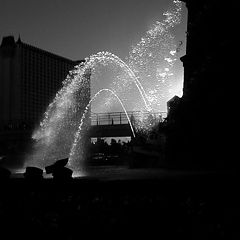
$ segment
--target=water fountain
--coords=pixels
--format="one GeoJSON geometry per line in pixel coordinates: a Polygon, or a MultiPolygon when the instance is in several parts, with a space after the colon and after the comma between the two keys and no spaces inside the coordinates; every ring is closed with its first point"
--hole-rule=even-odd
{"type": "Polygon", "coordinates": [[[81,137],[81,135],[80,135],[84,122],[84,120],[88,112],[89,108],[91,104],[98,96],[100,94],[105,91],[108,92],[109,92],[115,96],[121,105],[127,117],[133,136],[134,137],[135,137],[135,133],[131,122],[125,107],[124,105],[117,95],[112,90],[108,89],[101,89],[93,96],[86,107],[82,117],[81,120],[81,121],[75,135],[73,144],[70,152],[69,159],[69,166],[73,168],[73,169],[77,169],[79,165],[79,161],[78,156],[83,156],[83,154],[76,154],[77,145],[81,137]],[[75,159],[74,157],[75,155],[75,159]]]}
{"type": "MultiPolygon", "coordinates": [[[[127,60],[128,64],[112,53],[106,52],[101,52],[94,54],[87,58],[70,72],[64,81],[61,89],[56,95],[55,99],[49,105],[39,128],[35,130],[32,137],[35,141],[32,152],[27,157],[25,165],[37,166],[42,168],[50,164],[59,159],[69,157],[69,167],[75,170],[81,168],[83,159],[84,133],[88,128],[90,124],[89,111],[91,104],[98,96],[104,92],[110,93],[108,97],[117,99],[127,116],[126,110],[127,100],[124,96],[125,88],[134,90],[138,94],[140,101],[136,108],[142,107],[138,110],[152,112],[154,104],[159,103],[159,90],[160,82],[164,83],[171,74],[170,70],[175,61],[176,47],[173,36],[169,33],[169,28],[179,23],[180,19],[181,4],[179,0],[174,0],[175,10],[165,13],[166,19],[162,22],[157,22],[131,51],[127,60]],[[99,89],[91,99],[90,87],[90,83],[99,81],[98,70],[99,67],[111,66],[113,70],[118,68],[118,72],[109,87],[99,89]],[[156,67],[152,68],[157,79],[157,83],[149,88],[146,83],[146,74],[153,75],[149,73],[149,63],[156,67]],[[156,62],[159,57],[163,58],[167,67],[160,71],[158,65],[149,60],[155,59],[156,62]],[[164,51],[168,51],[166,55],[159,54],[159,47],[164,46],[164,51]]],[[[128,116],[129,123],[134,135],[134,131],[128,116]]]]}
{"type": "MultiPolygon", "coordinates": [[[[64,82],[63,87],[57,94],[53,102],[49,106],[45,114],[44,120],[40,123],[40,128],[34,132],[33,137],[36,141],[34,155],[30,155],[30,161],[26,160],[26,164],[30,164],[33,160],[32,165],[41,167],[47,163],[48,164],[60,158],[66,158],[70,152],[71,157],[75,151],[74,149],[79,137],[79,133],[82,128],[84,123],[86,123],[85,129],[89,123],[89,122],[84,121],[86,117],[88,109],[91,103],[98,95],[104,91],[108,91],[116,98],[117,98],[126,113],[123,101],[118,96],[117,92],[112,89],[102,89],[90,99],[90,75],[94,74],[95,68],[99,65],[115,64],[123,69],[128,75],[134,86],[136,86],[142,101],[142,105],[144,109],[149,110],[150,108],[142,87],[132,71],[116,56],[107,52],[100,52],[100,53],[93,55],[89,58],[87,58],[85,64],[81,64],[75,67],[75,68],[68,76],[64,82]],[[62,149],[58,149],[60,145],[62,149]],[[39,159],[45,159],[42,161],[39,159]]],[[[74,164],[74,168],[77,168],[76,164],[74,164]]]]}

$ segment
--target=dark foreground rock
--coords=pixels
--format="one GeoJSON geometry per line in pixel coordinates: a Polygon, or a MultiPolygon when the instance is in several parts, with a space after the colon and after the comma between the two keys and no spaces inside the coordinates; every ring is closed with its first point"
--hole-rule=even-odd
{"type": "Polygon", "coordinates": [[[72,177],[73,171],[70,169],[66,167],[65,167],[68,162],[68,158],[64,159],[62,159],[57,161],[53,164],[49,166],[45,167],[46,173],[47,174],[52,174],[54,180],[65,180],[72,179],[72,177]]]}
{"type": "Polygon", "coordinates": [[[62,159],[57,161],[53,164],[49,166],[46,166],[45,169],[47,174],[49,174],[53,173],[53,172],[63,168],[64,167],[65,167],[68,162],[68,158],[64,158],[66,159],[62,159]]]}

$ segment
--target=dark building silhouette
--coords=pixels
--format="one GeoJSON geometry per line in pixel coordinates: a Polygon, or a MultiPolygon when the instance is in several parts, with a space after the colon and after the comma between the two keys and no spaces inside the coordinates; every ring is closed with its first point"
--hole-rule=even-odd
{"type": "Polygon", "coordinates": [[[167,149],[168,161],[181,166],[211,168],[223,168],[232,164],[230,157],[231,152],[229,134],[231,122],[229,116],[226,115],[230,105],[227,93],[231,82],[232,56],[232,37],[224,31],[230,31],[232,23],[231,16],[233,9],[230,2],[222,4],[218,1],[191,1],[185,0],[188,11],[187,42],[186,55],[181,58],[184,66],[184,82],[183,95],[173,112],[171,110],[171,120],[168,126],[167,149]]]}
{"type": "Polygon", "coordinates": [[[51,102],[62,85],[62,82],[73,67],[85,60],[73,61],[68,59],[38,48],[25,43],[21,41],[20,36],[16,42],[13,36],[8,36],[3,38],[0,47],[0,143],[1,149],[5,149],[20,142],[23,142],[28,139],[34,126],[38,125],[43,116],[47,106],[51,102]]]}
{"type": "Polygon", "coordinates": [[[1,99],[0,103],[1,109],[1,114],[0,118],[1,126],[9,125],[9,127],[19,124],[23,122],[30,123],[36,123],[42,116],[42,115],[50,101],[61,87],[62,82],[68,73],[78,62],[70,60],[32,46],[21,41],[20,38],[15,42],[13,36],[3,37],[0,49],[0,75],[1,79],[0,83],[1,99]]]}
{"type": "Polygon", "coordinates": [[[176,109],[177,109],[180,102],[181,102],[181,98],[175,95],[175,96],[170,99],[167,103],[167,120],[169,124],[173,122],[174,120],[175,122],[175,117],[176,109]]]}

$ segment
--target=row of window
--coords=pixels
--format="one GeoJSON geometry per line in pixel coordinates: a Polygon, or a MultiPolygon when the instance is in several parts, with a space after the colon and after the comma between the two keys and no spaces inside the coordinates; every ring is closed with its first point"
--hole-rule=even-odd
{"type": "Polygon", "coordinates": [[[33,69],[26,69],[22,71],[22,78],[39,79],[45,79],[43,78],[51,79],[53,78],[57,80],[57,81],[61,81],[66,78],[67,74],[68,76],[68,71],[63,70],[59,71],[51,71],[53,70],[46,71],[38,69],[39,70],[33,69]]]}
{"type": "Polygon", "coordinates": [[[48,54],[47,52],[39,51],[38,50],[27,47],[24,47],[22,51],[22,59],[23,61],[30,60],[33,62],[40,63],[47,63],[52,64],[56,66],[60,65],[60,64],[69,68],[70,67],[74,67],[72,66],[76,64],[74,62],[52,54],[48,54]]]}

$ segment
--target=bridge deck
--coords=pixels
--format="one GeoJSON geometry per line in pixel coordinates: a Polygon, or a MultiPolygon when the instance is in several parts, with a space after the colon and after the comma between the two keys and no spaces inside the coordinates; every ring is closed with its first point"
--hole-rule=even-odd
{"type": "Polygon", "coordinates": [[[136,111],[130,111],[132,112],[127,112],[127,116],[125,112],[98,113],[91,113],[91,123],[90,136],[93,137],[120,137],[133,136],[133,134],[129,123],[130,120],[132,124],[135,120],[147,119],[151,114],[151,118],[158,119],[158,121],[163,121],[163,120],[166,116],[166,112],[160,112],[152,114],[152,113],[136,111]]]}
{"type": "Polygon", "coordinates": [[[124,124],[128,124],[128,120],[132,121],[134,119],[143,119],[147,118],[151,115],[152,118],[156,118],[164,120],[163,119],[167,116],[166,112],[161,112],[153,113],[137,111],[129,111],[128,112],[120,112],[100,113],[91,113],[91,125],[107,125],[124,124]]]}

